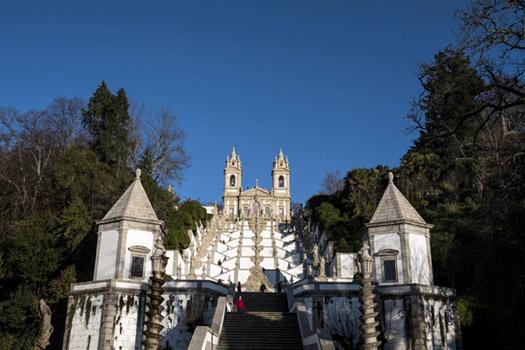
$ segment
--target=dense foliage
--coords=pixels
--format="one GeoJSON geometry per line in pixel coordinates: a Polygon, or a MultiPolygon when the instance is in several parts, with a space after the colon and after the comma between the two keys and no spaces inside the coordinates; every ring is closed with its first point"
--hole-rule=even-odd
{"type": "Polygon", "coordinates": [[[39,299],[44,299],[51,309],[54,331],[49,349],[61,349],[67,296],[71,282],[91,280],[93,271],[97,236],[95,230],[94,221],[103,217],[133,179],[133,169],[137,166],[142,168],[142,182],[159,218],[164,221],[168,230],[167,245],[173,249],[185,248],[189,244],[188,229],[193,229],[196,221],[206,222],[206,212],[198,202],[190,200],[181,203],[172,189],[162,186],[172,178],[178,178],[187,161],[183,146],[183,134],[176,126],[174,117],[167,111],[163,111],[156,121],[153,115],[149,121],[152,126],[158,122],[162,134],[141,134],[136,132],[137,120],[130,115],[128,99],[122,88],[114,95],[103,81],[85,105],[80,99],[56,98],[47,109],[22,113],[8,108],[0,108],[0,349],[31,349],[38,335],[41,316],[35,308],[39,299]],[[166,128],[161,123],[170,123],[166,128]]]}
{"type": "MultiPolygon", "coordinates": [[[[397,185],[428,223],[434,224],[431,239],[435,284],[456,288],[459,296],[459,310],[462,322],[465,348],[516,349],[521,348],[525,326],[522,315],[517,310],[524,310],[525,252],[525,92],[520,70],[512,70],[517,62],[524,66],[525,62],[520,42],[511,48],[507,42],[500,42],[504,49],[518,52],[507,53],[502,59],[512,56],[514,66],[509,67],[500,61],[488,61],[486,56],[476,62],[468,54],[491,48],[477,46],[485,28],[481,25],[496,21],[496,26],[505,26],[498,20],[518,20],[512,31],[524,23],[524,5],[520,2],[478,1],[462,15],[467,19],[466,26],[478,36],[474,38],[468,36],[464,47],[446,49],[436,54],[433,62],[422,65],[419,77],[423,92],[415,101],[410,117],[419,135],[402,159],[399,167],[391,169],[381,166],[369,169],[352,169],[346,175],[343,188],[329,195],[316,195],[307,202],[308,214],[336,241],[338,250],[357,250],[364,233],[364,225],[371,217],[387,184],[388,170],[395,172],[397,185]],[[506,17],[501,14],[505,11],[513,11],[506,17]],[[476,15],[485,17],[473,20],[476,15]]],[[[498,45],[497,38],[483,40],[484,45],[498,45]]]]}

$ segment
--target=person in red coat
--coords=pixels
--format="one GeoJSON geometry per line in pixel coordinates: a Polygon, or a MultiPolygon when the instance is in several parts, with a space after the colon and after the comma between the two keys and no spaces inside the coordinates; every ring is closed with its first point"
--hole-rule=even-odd
{"type": "Polygon", "coordinates": [[[244,302],[242,298],[242,296],[239,296],[235,304],[236,308],[238,312],[244,312],[245,308],[245,306],[244,302]]]}

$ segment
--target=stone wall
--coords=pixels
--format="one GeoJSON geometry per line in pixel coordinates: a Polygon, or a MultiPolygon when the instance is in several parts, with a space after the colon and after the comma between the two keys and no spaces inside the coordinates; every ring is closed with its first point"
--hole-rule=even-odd
{"type": "MultiPolygon", "coordinates": [[[[433,350],[455,350],[460,348],[455,344],[460,343],[460,335],[456,333],[457,325],[457,311],[455,305],[455,297],[451,289],[430,286],[412,285],[398,285],[400,286],[376,287],[376,299],[380,334],[379,339],[383,344],[383,349],[388,350],[420,349],[433,350]]],[[[295,299],[304,303],[309,325],[318,331],[321,339],[330,339],[337,349],[357,349],[361,337],[360,333],[361,315],[358,294],[360,287],[357,283],[335,281],[330,282],[311,280],[290,286],[295,299]]]]}
{"type": "MultiPolygon", "coordinates": [[[[145,284],[105,281],[94,283],[84,283],[73,286],[73,292],[69,299],[68,315],[64,345],[64,349],[77,350],[114,349],[118,350],[131,349],[141,350],[142,333],[144,328],[143,324],[146,305],[146,293],[145,284]],[[127,287],[119,290],[119,286],[127,287]]],[[[174,350],[187,349],[194,329],[199,325],[211,325],[218,297],[226,294],[225,288],[212,282],[185,281],[173,282],[166,283],[162,313],[163,317],[162,345],[165,349],[174,350]]]]}
{"type": "Polygon", "coordinates": [[[98,349],[99,336],[104,296],[102,293],[95,293],[93,294],[76,295],[69,298],[69,308],[66,323],[66,329],[70,335],[69,344],[68,349],[75,350],[94,350],[98,349]]]}

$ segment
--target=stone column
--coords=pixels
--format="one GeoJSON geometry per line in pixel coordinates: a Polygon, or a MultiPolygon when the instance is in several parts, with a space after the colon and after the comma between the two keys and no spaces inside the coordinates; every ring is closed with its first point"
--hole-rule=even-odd
{"type": "Polygon", "coordinates": [[[408,303],[409,307],[409,323],[411,328],[413,347],[414,350],[427,350],[426,335],[426,326],[424,310],[424,301],[422,296],[418,295],[411,295],[406,298],[406,302],[408,303]]]}
{"type": "Polygon", "coordinates": [[[107,350],[112,350],[113,348],[114,329],[115,329],[114,325],[117,315],[118,295],[110,289],[108,293],[104,295],[103,306],[101,318],[101,325],[99,338],[98,349],[107,350]]]}
{"type": "Polygon", "coordinates": [[[375,306],[373,286],[371,282],[372,260],[373,260],[369,253],[369,248],[367,243],[365,241],[359,255],[361,268],[362,278],[361,282],[362,286],[360,294],[361,323],[362,344],[362,349],[367,350],[377,350],[380,344],[377,339],[379,332],[377,331],[378,323],[376,319],[377,313],[375,310],[376,304],[375,306]]]}
{"type": "Polygon", "coordinates": [[[157,238],[155,245],[155,250],[151,258],[153,269],[153,273],[150,277],[150,282],[148,294],[149,300],[148,307],[146,329],[144,333],[145,337],[143,343],[145,350],[156,350],[160,349],[160,344],[162,337],[160,334],[163,328],[162,321],[162,313],[163,309],[162,305],[163,299],[162,295],[163,291],[162,286],[164,283],[164,278],[165,268],[168,259],[165,255],[165,250],[163,246],[161,238],[157,238]]]}

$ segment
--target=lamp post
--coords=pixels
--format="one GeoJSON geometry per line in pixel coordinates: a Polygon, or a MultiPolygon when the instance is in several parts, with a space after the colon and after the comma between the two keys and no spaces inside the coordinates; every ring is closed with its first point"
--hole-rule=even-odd
{"type": "Polygon", "coordinates": [[[359,253],[360,270],[362,274],[362,278],[361,282],[362,286],[360,294],[361,314],[361,324],[362,344],[362,349],[367,350],[377,350],[380,344],[377,339],[379,332],[377,331],[378,323],[376,319],[377,313],[375,310],[375,303],[374,299],[373,286],[371,282],[373,263],[373,259],[369,252],[369,247],[367,242],[364,242],[363,246],[359,253]]]}
{"type": "Polygon", "coordinates": [[[162,295],[163,291],[162,286],[164,283],[164,278],[165,269],[168,259],[165,254],[166,252],[162,243],[162,239],[159,237],[155,240],[154,251],[151,257],[152,267],[152,274],[150,277],[149,289],[148,294],[149,299],[147,317],[146,329],[144,333],[145,337],[143,342],[145,350],[156,350],[160,349],[160,345],[161,337],[160,333],[163,329],[162,322],[162,314],[163,309],[162,305],[163,299],[162,295]]]}

